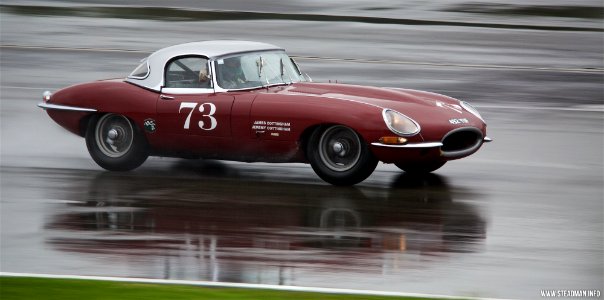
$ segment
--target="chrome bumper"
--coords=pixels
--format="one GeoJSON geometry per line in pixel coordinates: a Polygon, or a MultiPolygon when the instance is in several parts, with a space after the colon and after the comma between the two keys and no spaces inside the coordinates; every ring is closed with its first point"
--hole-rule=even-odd
{"type": "MultiPolygon", "coordinates": [[[[415,143],[400,145],[382,144],[384,143],[373,142],[375,143],[371,143],[371,145],[380,147],[399,148],[434,148],[443,146],[444,145],[440,142],[433,142],[415,143]]],[[[492,139],[488,137],[484,137],[482,141],[486,143],[494,141],[492,139]]]]}
{"type": "Polygon", "coordinates": [[[380,147],[401,148],[434,148],[443,146],[444,145],[440,142],[434,142],[418,143],[414,143],[401,145],[397,145],[385,144],[376,142],[371,144],[371,145],[380,147]]]}
{"type": "Polygon", "coordinates": [[[42,102],[41,102],[36,105],[39,107],[44,109],[48,109],[65,110],[70,111],[89,112],[95,112],[98,110],[94,109],[77,107],[61,105],[53,104],[42,102]]]}

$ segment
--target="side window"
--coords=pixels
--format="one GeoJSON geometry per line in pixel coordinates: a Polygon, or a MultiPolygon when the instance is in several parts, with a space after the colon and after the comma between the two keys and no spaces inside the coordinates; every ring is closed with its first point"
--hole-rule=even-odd
{"type": "Polygon", "coordinates": [[[131,73],[128,77],[136,79],[143,79],[147,77],[149,73],[149,67],[148,62],[149,61],[145,60],[131,73]]]}
{"type": "Polygon", "coordinates": [[[184,57],[171,61],[168,65],[165,71],[165,87],[172,88],[212,88],[208,74],[209,74],[208,68],[209,68],[207,59],[202,57],[184,57]]]}
{"type": "Polygon", "coordinates": [[[237,56],[223,59],[217,60],[217,77],[219,86],[229,89],[236,89],[245,87],[244,83],[248,81],[247,78],[248,75],[246,71],[245,61],[245,57],[237,56]]]}

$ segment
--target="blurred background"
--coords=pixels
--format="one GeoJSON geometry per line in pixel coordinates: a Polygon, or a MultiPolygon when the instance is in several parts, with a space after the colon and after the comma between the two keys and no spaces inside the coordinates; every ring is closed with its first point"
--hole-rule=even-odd
{"type": "Polygon", "coordinates": [[[285,1],[161,1],[1,1],[0,8],[0,271],[226,281],[511,298],[539,298],[541,289],[603,289],[604,223],[603,211],[604,61],[604,10],[602,0],[558,1],[475,1],[453,0],[429,1],[285,1]],[[149,53],[172,44],[213,39],[240,39],[271,43],[285,48],[315,81],[419,89],[445,94],[475,104],[489,123],[489,136],[495,139],[472,157],[450,163],[429,177],[413,178],[388,165],[381,165],[369,179],[353,188],[337,188],[324,184],[306,164],[256,164],[152,158],[134,172],[118,174],[103,171],[89,158],[84,140],[61,129],[37,106],[43,91],[97,79],[126,77],[149,53]]]}

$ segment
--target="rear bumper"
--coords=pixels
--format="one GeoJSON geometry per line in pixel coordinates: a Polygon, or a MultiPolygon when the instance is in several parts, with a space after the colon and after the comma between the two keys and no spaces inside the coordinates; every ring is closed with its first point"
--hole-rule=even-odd
{"type": "Polygon", "coordinates": [[[37,106],[46,110],[46,109],[63,110],[69,111],[90,112],[96,112],[97,110],[95,109],[78,107],[62,105],[53,104],[45,102],[41,102],[37,104],[37,106]]]}

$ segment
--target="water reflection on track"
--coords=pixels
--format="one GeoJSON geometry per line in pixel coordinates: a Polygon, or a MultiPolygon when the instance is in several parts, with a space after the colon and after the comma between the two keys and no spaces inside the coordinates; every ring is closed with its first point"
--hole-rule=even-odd
{"type": "MultiPolygon", "coordinates": [[[[415,178],[402,174],[393,181],[390,189],[344,188],[288,183],[277,183],[228,179],[217,177],[190,177],[143,174],[93,173],[83,177],[84,183],[67,189],[61,199],[73,199],[75,190],[87,185],[81,199],[60,205],[44,225],[51,234],[44,241],[55,249],[130,265],[128,269],[137,269],[151,277],[279,284],[288,284],[295,280],[296,269],[336,274],[348,271],[380,274],[399,267],[425,268],[425,264],[404,262],[406,253],[418,257],[446,256],[450,253],[479,251],[486,235],[484,219],[470,203],[455,201],[456,197],[467,199],[477,196],[467,190],[451,189],[444,178],[437,175],[415,178]]],[[[208,168],[230,172],[226,166],[211,162],[208,168]]]]}

